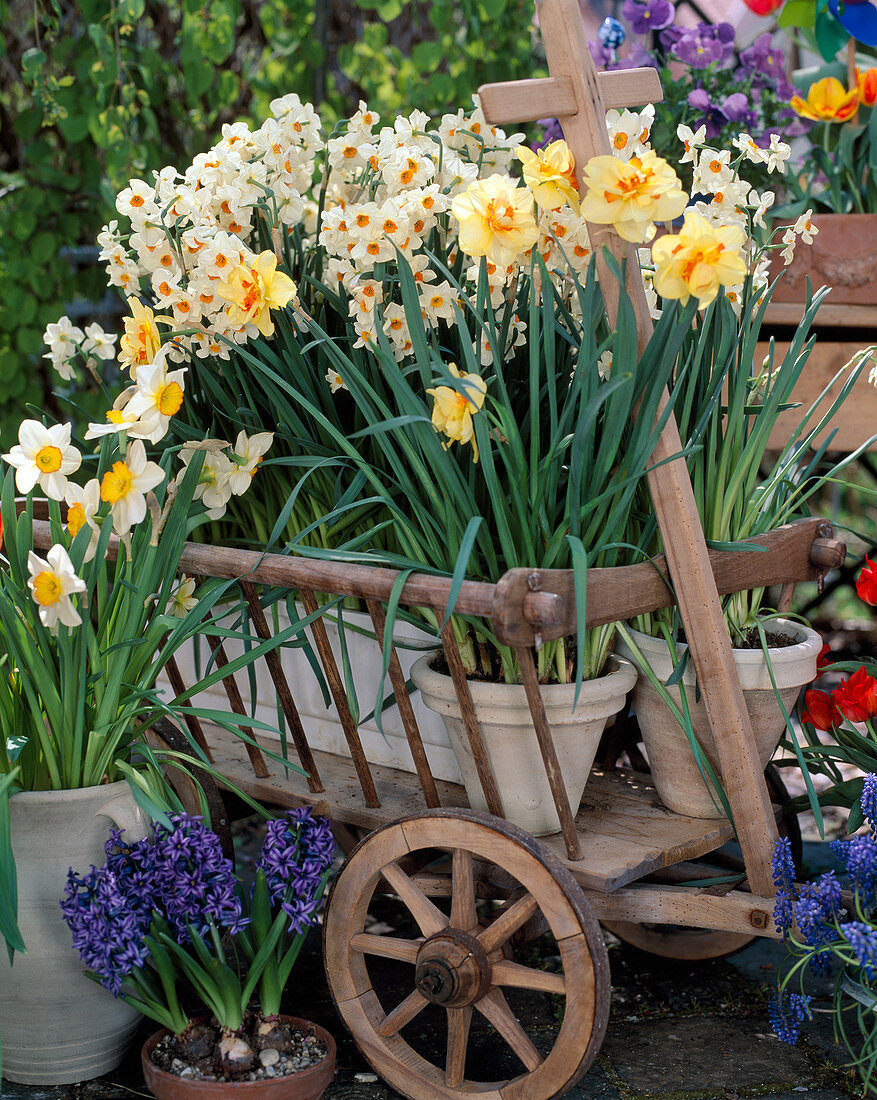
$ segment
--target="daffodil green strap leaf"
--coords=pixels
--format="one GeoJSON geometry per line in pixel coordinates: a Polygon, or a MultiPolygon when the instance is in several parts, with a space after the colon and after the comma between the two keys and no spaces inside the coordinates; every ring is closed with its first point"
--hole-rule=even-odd
{"type": "Polygon", "coordinates": [[[375,723],[379,730],[383,735],[382,708],[384,682],[388,672],[392,654],[393,640],[393,632],[395,628],[397,613],[403,588],[409,577],[414,570],[410,568],[400,571],[394,582],[387,604],[382,643],[382,668],[374,711],[375,723]]]}
{"type": "Polygon", "coordinates": [[[483,522],[483,517],[479,515],[470,518],[462,539],[453,572],[444,615],[439,630],[443,629],[454,610],[463,583],[466,578],[468,566],[472,551],[479,529],[483,522]]]}
{"type": "Polygon", "coordinates": [[[768,548],[760,544],[742,541],[724,541],[707,539],[706,542],[708,548],[721,551],[736,552],[767,552],[768,548]]]}
{"type": "Polygon", "coordinates": [[[570,550],[572,562],[576,613],[576,660],[575,677],[576,685],[573,703],[573,710],[577,705],[584,675],[587,598],[587,580],[588,558],[587,552],[581,540],[576,536],[571,534],[566,536],[570,550]]]}

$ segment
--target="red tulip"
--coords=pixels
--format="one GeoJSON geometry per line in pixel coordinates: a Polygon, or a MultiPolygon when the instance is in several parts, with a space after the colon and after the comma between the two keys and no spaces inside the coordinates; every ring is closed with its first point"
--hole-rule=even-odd
{"type": "Polygon", "coordinates": [[[877,715],[877,680],[867,673],[865,667],[861,666],[848,680],[843,680],[832,694],[832,699],[845,717],[853,722],[864,722],[877,715]]]}
{"type": "Polygon", "coordinates": [[[859,597],[865,602],[872,606],[877,606],[877,564],[866,557],[866,564],[860,573],[856,581],[856,590],[859,597]]]}
{"type": "Polygon", "coordinates": [[[782,7],[784,0],[744,0],[744,2],[749,9],[759,16],[766,16],[771,14],[782,7]]]}
{"type": "Polygon", "coordinates": [[[832,664],[831,654],[831,650],[828,643],[824,643],[821,648],[817,658],[817,675],[824,671],[826,667],[832,664]]]}
{"type": "Polygon", "coordinates": [[[870,68],[861,74],[857,69],[857,81],[860,103],[868,107],[873,107],[877,101],[877,68],[870,68]]]}
{"type": "Polygon", "coordinates": [[[836,728],[843,724],[843,716],[829,693],[814,689],[805,691],[805,708],[801,714],[801,720],[812,725],[818,730],[828,731],[836,728]]]}

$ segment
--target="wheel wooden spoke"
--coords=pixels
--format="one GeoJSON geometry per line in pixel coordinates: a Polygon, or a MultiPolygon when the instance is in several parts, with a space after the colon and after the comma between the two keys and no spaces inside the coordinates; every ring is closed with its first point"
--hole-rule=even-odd
{"type": "Polygon", "coordinates": [[[447,1010],[448,1024],[447,1055],[446,1059],[445,1084],[450,1088],[459,1088],[464,1079],[466,1055],[467,1051],[469,1031],[472,1014],[472,1005],[459,1008],[451,1008],[447,1010]]]}
{"type": "Polygon", "coordinates": [[[415,963],[418,951],[423,942],[421,939],[409,940],[397,937],[382,936],[365,933],[358,933],[351,938],[350,943],[351,949],[363,954],[383,957],[411,963],[415,963]]]}
{"type": "Polygon", "coordinates": [[[399,866],[396,862],[391,862],[382,868],[383,876],[411,913],[426,938],[440,931],[448,925],[448,918],[423,892],[399,866]]]}
{"type": "Polygon", "coordinates": [[[492,965],[492,977],[495,985],[509,987],[531,989],[556,994],[564,995],[566,991],[566,983],[563,975],[544,971],[525,966],[506,960],[501,960],[492,965]]]}
{"type": "Polygon", "coordinates": [[[495,1028],[531,1073],[542,1064],[543,1058],[524,1031],[511,1009],[503,993],[498,988],[494,988],[483,998],[474,1005],[495,1028]]]}
{"type": "Polygon", "coordinates": [[[475,889],[473,871],[473,861],[471,853],[463,849],[454,849],[452,865],[452,902],[450,922],[451,926],[462,931],[468,931],[475,928],[478,923],[475,900],[475,889]]]}
{"type": "Polygon", "coordinates": [[[378,1028],[380,1035],[390,1037],[396,1034],[399,1030],[416,1017],[429,1001],[416,989],[394,1009],[383,1019],[378,1028]]]}
{"type": "Polygon", "coordinates": [[[538,903],[532,895],[527,893],[507,908],[498,918],[479,934],[478,938],[485,951],[488,955],[501,946],[521,927],[531,918],[538,909],[538,903]]]}

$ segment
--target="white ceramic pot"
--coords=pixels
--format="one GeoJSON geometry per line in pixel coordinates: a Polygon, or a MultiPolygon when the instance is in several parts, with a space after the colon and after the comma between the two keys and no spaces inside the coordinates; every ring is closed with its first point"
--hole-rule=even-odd
{"type": "MultiPolygon", "coordinates": [[[[656,789],[666,805],[676,812],[698,818],[723,818],[724,812],[714,799],[697,766],[686,735],[658,692],[641,672],[634,690],[634,706],[656,789]]],[[[734,649],[733,654],[756,741],[761,767],[766,767],[785,729],[785,721],[774,690],[762,650],[734,649]]],[[[789,620],[774,620],[766,626],[796,638],[796,644],[768,650],[774,678],[785,709],[789,714],[801,687],[814,679],[822,640],[815,631],[789,620]]],[[[695,735],[718,776],[720,772],[713,738],[702,699],[696,698],[694,662],[689,661],[682,677],[695,735]]],[[[631,639],[662,684],[671,676],[674,666],[668,647],[663,641],[630,629],[631,639]]],[[[617,650],[637,665],[637,657],[619,637],[617,650]]],[[[677,705],[682,697],[679,687],[674,685],[665,689],[677,705]]],[[[680,658],[688,647],[679,644],[677,651],[680,658]]]]}
{"type": "MultiPolygon", "coordinates": [[[[537,836],[558,832],[560,826],[523,685],[470,681],[469,686],[486,751],[495,776],[506,818],[537,836]]],[[[574,710],[575,684],[544,684],[541,690],[557,756],[574,815],[577,811],[607,718],[619,712],[636,679],[635,669],[627,660],[611,656],[606,674],[583,684],[574,710]]],[[[471,808],[486,811],[488,807],[483,794],[451,677],[430,668],[434,653],[418,658],[411,670],[411,679],[421,692],[426,705],[442,717],[459,764],[471,808]]]]}
{"type": "MultiPolygon", "coordinates": [[[[332,702],[327,706],[315,675],[303,649],[283,647],[280,651],[282,664],[312,749],[349,756],[343,729],[332,702]]],[[[352,677],[362,714],[369,714],[374,706],[383,663],[369,615],[346,610],[343,617],[352,677]]],[[[366,756],[371,763],[413,772],[416,770],[397,706],[384,711],[382,734],[372,719],[358,728],[366,756]]],[[[462,777],[442,721],[415,696],[411,701],[434,777],[461,784],[462,777]]],[[[399,622],[394,633],[402,673],[409,679],[411,666],[426,648],[435,647],[435,636],[407,623],[399,622]]],[[[277,694],[263,658],[252,665],[255,681],[255,718],[278,727],[277,694]]],[[[195,638],[192,646],[179,651],[176,659],[187,687],[203,675],[211,654],[205,638],[195,638]],[[199,646],[200,666],[196,665],[194,645],[199,646]]],[[[194,704],[220,710],[230,709],[221,681],[195,697],[194,704]]],[[[248,713],[253,713],[253,696],[247,671],[239,672],[235,677],[248,713]]],[[[339,627],[327,616],[325,621],[330,642],[343,677],[339,627]]],[[[281,631],[289,627],[291,619],[282,603],[278,608],[278,626],[281,631]]],[[[224,644],[230,660],[242,651],[241,645],[227,639],[224,644]]],[[[174,695],[165,676],[157,682],[168,699],[174,695]]],[[[388,676],[384,686],[385,697],[393,690],[388,676]]],[[[256,730],[257,739],[270,738],[268,732],[256,730]]],[[[235,621],[231,614],[221,622],[226,626],[235,621]]],[[[295,760],[295,751],[290,738],[290,754],[295,760]]],[[[300,616],[305,617],[305,610],[296,604],[300,616]]]]}
{"type": "Polygon", "coordinates": [[[71,943],[71,935],[59,907],[70,866],[80,874],[105,861],[104,845],[113,826],[125,829],[126,839],[139,840],[147,831],[147,820],[137,807],[125,781],[75,790],[16,793],[10,800],[12,846],[17,868],[19,926],[28,952],[16,955],[11,967],[5,947],[0,952],[0,1030],[3,1076],[11,1081],[36,1085],[68,1084],[108,1073],[119,1063],[141,1015],[84,975],[83,966],[71,943]]]}

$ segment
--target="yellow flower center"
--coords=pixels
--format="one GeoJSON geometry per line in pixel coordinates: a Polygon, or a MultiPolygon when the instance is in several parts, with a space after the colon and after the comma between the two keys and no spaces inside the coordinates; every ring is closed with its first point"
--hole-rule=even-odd
{"type": "Polygon", "coordinates": [[[615,148],[620,150],[625,148],[628,142],[628,135],[623,132],[619,132],[614,135],[613,142],[615,148]]]}
{"type": "Polygon", "coordinates": [[[651,169],[640,171],[642,164],[641,158],[634,156],[628,163],[629,168],[634,170],[628,175],[620,175],[615,185],[620,195],[608,190],[604,190],[604,198],[607,203],[617,201],[619,197],[631,199],[647,189],[654,175],[651,169]]]}
{"type": "Polygon", "coordinates": [[[86,522],[86,515],[84,505],[80,502],[75,502],[70,505],[68,509],[67,520],[67,530],[71,537],[75,538],[86,522]]]}
{"type": "Polygon", "coordinates": [[[183,391],[177,382],[169,382],[159,387],[155,394],[155,402],[160,414],[167,416],[173,416],[178,412],[183,402],[183,391]]]}
{"type": "Polygon", "coordinates": [[[718,243],[706,248],[693,249],[682,269],[682,276],[686,282],[690,281],[696,267],[701,263],[713,266],[717,264],[721,253],[724,249],[724,244],[718,243]]]}
{"type": "Polygon", "coordinates": [[[61,598],[63,591],[61,581],[52,571],[42,571],[33,578],[33,591],[35,598],[40,605],[45,607],[53,605],[61,598]]]}
{"type": "Polygon", "coordinates": [[[101,485],[101,499],[112,504],[116,503],[124,497],[131,491],[133,480],[131,472],[125,463],[117,460],[110,471],[105,472],[101,485]]]}
{"type": "Polygon", "coordinates": [[[494,200],[490,200],[487,205],[487,223],[492,232],[502,232],[514,225],[514,210],[510,203],[494,200]]]}
{"type": "Polygon", "coordinates": [[[37,467],[44,473],[49,473],[58,471],[61,467],[62,463],[62,453],[60,449],[54,446],[48,445],[41,448],[36,453],[34,460],[37,467]]]}
{"type": "Polygon", "coordinates": [[[110,423],[117,424],[121,424],[125,422],[125,418],[123,412],[120,410],[109,410],[106,414],[106,420],[110,423]]]}

